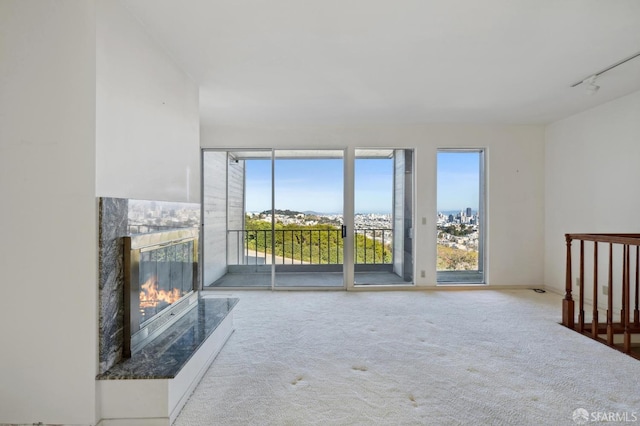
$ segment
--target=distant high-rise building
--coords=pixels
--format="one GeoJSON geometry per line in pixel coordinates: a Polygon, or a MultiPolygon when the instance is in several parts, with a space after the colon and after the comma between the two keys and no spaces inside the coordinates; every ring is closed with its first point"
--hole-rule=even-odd
{"type": "Polygon", "coordinates": [[[454,220],[454,217],[451,213],[448,217],[448,221],[451,222],[455,221],[454,220]]]}
{"type": "Polygon", "coordinates": [[[467,217],[471,217],[472,215],[472,209],[469,207],[467,207],[466,210],[466,215],[467,217]]]}

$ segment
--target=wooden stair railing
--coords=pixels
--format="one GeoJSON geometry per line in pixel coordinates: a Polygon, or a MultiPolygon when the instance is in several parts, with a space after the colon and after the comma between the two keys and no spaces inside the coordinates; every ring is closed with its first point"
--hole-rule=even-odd
{"type": "Polygon", "coordinates": [[[566,290],[562,306],[562,324],[574,330],[634,357],[640,360],[640,346],[631,341],[633,335],[640,335],[640,312],[639,308],[640,280],[640,234],[565,234],[566,242],[566,290]],[[606,304],[606,323],[599,322],[598,303],[599,299],[598,266],[599,242],[608,245],[608,260],[606,304]],[[590,322],[585,315],[585,242],[593,242],[593,278],[592,311],[590,322]],[[579,271],[578,288],[577,324],[575,319],[576,307],[572,294],[573,276],[572,243],[574,239],[580,241],[578,265],[579,271]],[[614,321],[614,296],[620,293],[620,321],[614,321]],[[622,247],[621,268],[614,268],[614,247],[622,247]],[[618,269],[621,276],[619,281],[614,281],[614,269],[618,269]],[[623,335],[622,343],[614,341],[616,335],[623,335]],[[634,286],[631,285],[631,272],[632,268],[634,272],[634,286]],[[631,251],[633,247],[635,256],[632,263],[631,251]],[[635,296],[631,306],[631,293],[635,296]]]}

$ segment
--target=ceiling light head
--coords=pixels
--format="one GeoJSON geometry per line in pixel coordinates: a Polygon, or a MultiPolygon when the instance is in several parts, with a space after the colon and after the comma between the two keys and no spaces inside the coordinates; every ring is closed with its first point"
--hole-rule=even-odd
{"type": "Polygon", "coordinates": [[[596,84],[595,83],[598,76],[597,75],[593,75],[588,78],[582,81],[584,82],[581,82],[585,85],[585,89],[588,94],[592,95],[596,93],[600,88],[600,86],[596,84]]]}

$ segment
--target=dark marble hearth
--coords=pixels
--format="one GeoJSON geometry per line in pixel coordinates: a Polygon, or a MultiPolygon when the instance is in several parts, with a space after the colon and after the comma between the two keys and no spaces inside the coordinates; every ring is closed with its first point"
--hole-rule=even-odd
{"type": "Polygon", "coordinates": [[[197,350],[222,322],[238,302],[238,298],[221,298],[203,297],[199,292],[197,302],[191,310],[173,324],[159,337],[152,341],[130,358],[118,363],[96,378],[103,380],[136,379],[163,379],[174,378],[197,350]]]}

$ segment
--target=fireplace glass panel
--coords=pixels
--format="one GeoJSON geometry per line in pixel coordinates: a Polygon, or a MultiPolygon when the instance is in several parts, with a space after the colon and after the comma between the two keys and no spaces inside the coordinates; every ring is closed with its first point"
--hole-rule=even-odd
{"type": "MultiPolygon", "coordinates": [[[[194,277],[193,275],[194,271],[191,263],[189,263],[193,261],[191,260],[181,262],[182,270],[182,281],[183,285],[182,289],[185,294],[193,289],[193,285],[194,277]]],[[[193,259],[193,242],[191,245],[183,244],[177,246],[178,251],[178,255],[182,259],[193,259]]]]}
{"type": "Polygon", "coordinates": [[[193,254],[194,250],[193,241],[187,242],[140,252],[139,280],[140,284],[140,326],[167,307],[181,298],[193,289],[193,267],[194,261],[193,254]]]}

